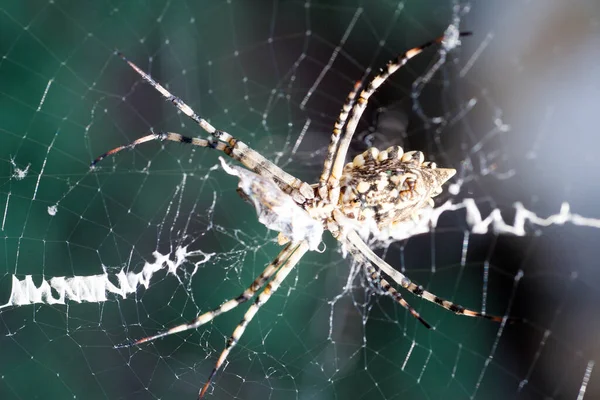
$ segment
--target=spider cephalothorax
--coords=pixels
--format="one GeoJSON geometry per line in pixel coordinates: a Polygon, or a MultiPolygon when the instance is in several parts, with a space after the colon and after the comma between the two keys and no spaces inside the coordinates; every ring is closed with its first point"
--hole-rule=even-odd
{"type": "MultiPolygon", "coordinates": [[[[214,127],[133,63],[118,53],[138,74],[210,135],[209,140],[170,132],[153,133],[102,154],[92,162],[92,168],[107,156],[152,140],[168,140],[217,150],[239,162],[245,167],[229,166],[223,161],[223,169],[240,179],[239,190],[256,208],[260,221],[269,228],[280,232],[279,242],[285,245],[279,254],[243,293],[200,315],[192,321],[135,341],[131,345],[137,345],[206,324],[216,317],[251,299],[260,291],[229,339],[199,395],[204,396],[212,379],[242,335],[247,326],[259,309],[271,296],[307,251],[317,249],[324,230],[328,230],[362,266],[369,280],[392,298],[427,328],[432,328],[388,281],[382,277],[382,272],[391,278],[395,283],[416,295],[441,306],[457,314],[502,321],[502,317],[490,316],[470,310],[443,299],[426,290],[392,267],[371,250],[361,236],[389,232],[396,225],[418,217],[421,210],[433,206],[432,198],[442,192],[442,185],[457,172],[448,168],[436,168],[435,163],[425,162],[423,153],[416,151],[404,153],[400,147],[393,146],[383,151],[372,148],[354,158],[352,162],[344,165],[350,142],[369,98],[386,79],[409,60],[431,45],[445,42],[443,37],[409,50],[389,63],[366,85],[358,81],[351,91],[334,126],[319,182],[311,185],[291,175],[230,134],[214,127]]],[[[460,36],[467,35],[451,27],[449,31],[450,43],[457,44],[460,36]]]]}

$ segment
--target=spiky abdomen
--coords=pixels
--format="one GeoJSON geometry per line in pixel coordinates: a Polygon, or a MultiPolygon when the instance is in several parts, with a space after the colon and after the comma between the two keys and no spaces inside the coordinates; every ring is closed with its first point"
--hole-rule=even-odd
{"type": "Polygon", "coordinates": [[[424,153],[417,151],[403,153],[402,148],[398,146],[393,146],[383,151],[372,148],[355,157],[353,161],[345,166],[340,181],[341,191],[339,206],[345,216],[360,223],[370,224],[375,223],[378,228],[382,229],[415,216],[419,210],[428,205],[433,205],[431,198],[441,192],[441,185],[456,172],[452,169],[437,168],[434,162],[424,162],[424,153]]]}

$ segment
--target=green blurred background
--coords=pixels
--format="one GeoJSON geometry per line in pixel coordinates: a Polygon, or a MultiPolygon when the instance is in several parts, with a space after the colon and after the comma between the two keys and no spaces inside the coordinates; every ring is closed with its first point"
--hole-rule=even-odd
{"type": "MultiPolygon", "coordinates": [[[[576,212],[598,218],[594,170],[598,167],[589,133],[599,88],[597,60],[598,6],[581,0],[566,9],[558,2],[513,2],[509,5],[442,1],[187,1],[75,2],[55,1],[2,1],[0,13],[0,304],[8,303],[14,279],[31,275],[36,286],[51,278],[108,274],[115,285],[118,271],[138,272],[159,253],[174,259],[178,246],[197,252],[172,275],[160,269],[149,284],[124,298],[109,294],[106,302],[0,307],[0,399],[194,399],[245,307],[222,316],[207,326],[138,347],[114,349],[118,345],[182,323],[240,293],[279,251],[272,234],[257,222],[253,209],[236,195],[236,180],[218,167],[217,153],[173,143],[149,143],[105,160],[95,172],[88,165],[99,154],[153,131],[169,130],[202,137],[204,133],[150,87],[113,53],[117,48],[215,125],[232,133],[298,177],[313,183],[317,178],[333,123],[353,82],[381,66],[396,54],[440,35],[453,21],[476,33],[453,52],[414,101],[412,82],[434,66],[441,54],[435,49],[414,60],[373,98],[351,156],[373,143],[380,148],[393,144],[424,151],[438,163],[459,168],[463,196],[475,197],[484,212],[499,206],[510,220],[515,200],[544,216],[558,211],[561,201],[569,201],[576,212]]],[[[598,313],[597,232],[587,228],[528,229],[528,238],[466,234],[463,214],[442,217],[438,231],[395,244],[386,251],[387,262],[437,293],[472,308],[528,319],[506,327],[453,315],[409,296],[409,300],[436,329],[428,332],[388,298],[375,296],[359,275],[344,295],[350,264],[336,250],[336,242],[325,234],[326,252],[308,254],[276,295],[259,313],[215,379],[210,395],[216,399],[578,399],[586,369],[598,353],[598,313]],[[522,281],[513,280],[519,270],[525,271],[522,281]]],[[[600,395],[593,372],[586,399],[600,395]]]]}

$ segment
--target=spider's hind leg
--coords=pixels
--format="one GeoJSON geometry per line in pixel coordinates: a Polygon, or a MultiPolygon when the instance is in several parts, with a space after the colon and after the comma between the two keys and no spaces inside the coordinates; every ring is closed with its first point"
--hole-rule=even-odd
{"type": "Polygon", "coordinates": [[[358,235],[355,231],[349,231],[347,235],[348,240],[351,245],[349,247],[359,254],[380,269],[395,282],[414,294],[457,314],[466,316],[483,318],[498,322],[502,322],[506,318],[499,316],[489,315],[469,309],[437,296],[426,290],[421,286],[414,283],[406,276],[392,267],[373,252],[358,235]]]}
{"type": "Polygon", "coordinates": [[[374,267],[369,261],[363,258],[365,268],[368,275],[370,279],[384,290],[388,294],[398,303],[408,311],[410,312],[413,317],[417,319],[420,323],[428,329],[432,328],[430,324],[421,317],[420,315],[402,296],[388,281],[381,277],[380,271],[374,267]]]}
{"type": "Polygon", "coordinates": [[[417,285],[411,281],[410,280],[405,288],[414,294],[438,305],[456,314],[472,317],[483,318],[498,322],[503,322],[504,317],[500,316],[490,315],[468,309],[460,305],[440,297],[424,289],[422,285],[417,285]]]}

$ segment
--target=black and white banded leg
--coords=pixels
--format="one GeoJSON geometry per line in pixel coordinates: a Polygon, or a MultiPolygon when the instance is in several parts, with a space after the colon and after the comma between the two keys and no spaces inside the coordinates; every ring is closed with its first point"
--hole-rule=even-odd
{"type": "Polygon", "coordinates": [[[287,247],[292,246],[291,254],[287,260],[281,260],[284,264],[277,272],[273,279],[265,286],[263,290],[258,296],[255,301],[248,309],[228,340],[224,349],[218,359],[207,381],[199,393],[199,397],[202,398],[208,389],[213,378],[225,361],[233,347],[238,343],[246,328],[258,311],[262,305],[266,303],[295,266],[309,249],[307,241],[303,241],[298,244],[288,244],[287,247]]]}
{"type": "MultiPolygon", "coordinates": [[[[402,273],[394,269],[382,259],[373,252],[361,239],[356,232],[352,231],[347,236],[348,244],[352,246],[359,252],[361,256],[367,259],[399,285],[416,295],[440,306],[456,314],[487,319],[498,322],[502,322],[504,318],[500,316],[488,315],[469,309],[437,296],[423,288],[423,287],[414,283],[402,273]]],[[[421,318],[414,315],[422,322],[421,318]]],[[[430,328],[426,322],[424,325],[430,328]]]]}
{"type": "Polygon", "coordinates": [[[179,98],[171,93],[159,83],[128,59],[121,53],[117,53],[125,62],[166,99],[197,124],[204,130],[211,135],[211,140],[192,138],[177,133],[167,132],[148,135],[138,139],[129,144],[112,149],[98,157],[91,164],[92,168],[107,156],[115,154],[124,149],[129,149],[146,142],[156,140],[168,140],[183,143],[188,143],[202,147],[215,148],[224,152],[234,159],[242,163],[245,167],[262,176],[272,179],[284,192],[292,194],[295,200],[300,201],[314,197],[313,189],[306,183],[286,172],[241,141],[224,131],[216,129],[213,125],[201,117],[189,106],[179,98]]]}
{"type": "Polygon", "coordinates": [[[137,345],[155,340],[173,334],[197,328],[211,321],[218,316],[233,309],[251,299],[278,270],[293,252],[292,245],[288,243],[279,254],[252,283],[247,289],[238,296],[225,302],[219,307],[200,315],[190,322],[176,326],[158,334],[140,339],[132,343],[121,347],[128,347],[132,345],[137,345]]]}
{"type": "MultiPolygon", "coordinates": [[[[347,121],[344,132],[339,144],[331,170],[327,178],[330,191],[330,198],[336,198],[339,194],[339,182],[344,165],[346,157],[351,141],[361,117],[367,106],[369,99],[382,84],[394,73],[407,63],[412,58],[418,55],[426,49],[431,46],[442,42],[445,37],[441,37],[411,49],[389,62],[369,83],[360,93],[357,100],[354,102],[354,96],[352,91],[340,115],[340,120],[343,115],[345,120],[349,116],[346,112],[347,104],[353,103],[352,109],[350,113],[350,117],[347,121]]],[[[471,34],[470,32],[461,32],[459,36],[467,36],[471,34]]],[[[332,134],[332,142],[334,141],[334,137],[339,135],[332,134]]],[[[357,89],[356,86],[353,91],[357,89]]]]}

